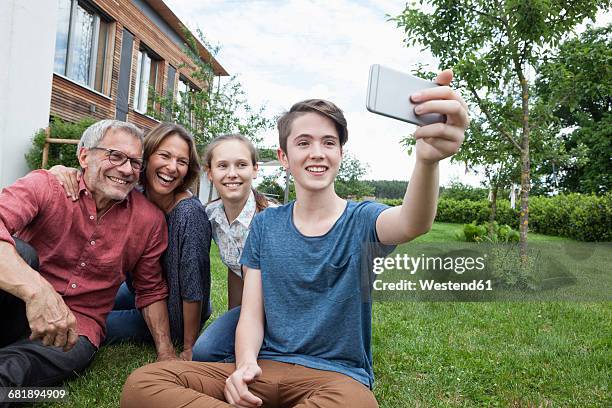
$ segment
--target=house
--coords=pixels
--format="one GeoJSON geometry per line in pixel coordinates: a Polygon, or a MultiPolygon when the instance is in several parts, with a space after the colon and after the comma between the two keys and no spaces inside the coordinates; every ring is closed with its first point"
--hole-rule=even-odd
{"type": "MultiPolygon", "coordinates": [[[[162,0],[30,0],[26,2],[18,0],[5,0],[0,7],[0,50],[11,62],[0,69],[0,187],[10,184],[28,171],[23,158],[30,146],[31,137],[38,128],[46,127],[51,116],[56,116],[70,122],[89,117],[99,119],[114,118],[131,122],[146,130],[158,122],[146,114],[149,106],[158,111],[162,108],[152,101],[152,90],[159,95],[180,97],[181,92],[206,86],[191,76],[195,67],[183,50],[186,37],[180,21],[162,0]]],[[[227,72],[200,42],[196,40],[199,54],[203,60],[210,61],[216,76],[228,76],[227,72]]]]}
{"type": "MultiPolygon", "coordinates": [[[[183,48],[186,39],[182,29],[182,24],[172,11],[160,0],[59,0],[50,113],[72,122],[87,116],[99,119],[114,118],[134,123],[145,129],[153,127],[157,122],[145,114],[151,99],[150,88],[161,95],[176,94],[180,91],[203,86],[190,76],[193,67],[183,48]]],[[[208,60],[212,57],[202,44],[198,42],[200,58],[208,60]]],[[[222,66],[213,59],[212,64],[217,75],[228,75],[222,66]]]]}

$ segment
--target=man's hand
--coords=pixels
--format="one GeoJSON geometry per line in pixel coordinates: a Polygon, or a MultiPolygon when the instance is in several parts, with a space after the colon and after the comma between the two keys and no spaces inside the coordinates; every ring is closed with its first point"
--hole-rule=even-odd
{"type": "Polygon", "coordinates": [[[65,191],[67,196],[72,198],[73,202],[74,201],[78,200],[79,182],[82,175],[80,171],[74,168],[67,167],[60,165],[55,165],[49,169],[49,172],[55,176],[63,187],[65,191]]]}
{"type": "Polygon", "coordinates": [[[166,361],[173,361],[178,360],[178,359],[174,350],[171,346],[170,348],[161,350],[160,349],[157,353],[157,362],[166,361]]]}
{"type": "Polygon", "coordinates": [[[142,308],[142,314],[145,321],[153,338],[157,352],[157,361],[169,361],[178,359],[175,352],[174,347],[170,338],[170,333],[168,313],[167,304],[165,298],[142,308]]]}
{"type": "Polygon", "coordinates": [[[248,388],[248,384],[252,383],[262,372],[261,368],[255,363],[245,363],[236,369],[226,380],[224,394],[227,402],[237,407],[244,408],[254,408],[262,406],[263,401],[250,392],[248,388]]]}
{"type": "Polygon", "coordinates": [[[31,331],[30,340],[42,339],[42,343],[46,346],[53,345],[57,347],[62,347],[65,351],[69,351],[78,342],[78,335],[76,331],[76,319],[60,295],[56,292],[52,286],[46,282],[41,282],[40,289],[31,296],[25,300],[26,308],[26,314],[31,331]]]}
{"type": "Polygon", "coordinates": [[[418,128],[414,135],[416,142],[416,159],[429,164],[434,164],[456,153],[459,149],[464,139],[464,133],[469,125],[469,121],[466,102],[454,90],[449,87],[453,77],[453,70],[444,70],[436,77],[436,82],[441,86],[424,90],[411,96],[411,100],[418,104],[415,108],[415,112],[419,115],[429,113],[438,113],[446,115],[447,119],[446,123],[436,123],[418,128]]]}

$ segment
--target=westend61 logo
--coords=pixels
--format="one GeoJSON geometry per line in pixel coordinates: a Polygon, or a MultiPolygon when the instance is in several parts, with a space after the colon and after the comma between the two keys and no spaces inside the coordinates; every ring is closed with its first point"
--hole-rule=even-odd
{"type": "Polygon", "coordinates": [[[493,290],[491,279],[471,279],[458,281],[452,277],[458,278],[466,272],[480,273],[486,269],[486,254],[479,256],[427,256],[423,254],[415,257],[405,254],[397,254],[393,257],[377,257],[373,259],[373,271],[378,277],[373,283],[373,290],[378,291],[488,291],[493,290]],[[391,282],[386,282],[381,279],[384,272],[395,274],[399,272],[405,275],[406,271],[412,277],[418,276],[417,280],[402,279],[391,282]],[[432,278],[421,278],[420,275],[426,275],[432,278]],[[447,277],[443,281],[439,280],[443,277],[447,277]]]}

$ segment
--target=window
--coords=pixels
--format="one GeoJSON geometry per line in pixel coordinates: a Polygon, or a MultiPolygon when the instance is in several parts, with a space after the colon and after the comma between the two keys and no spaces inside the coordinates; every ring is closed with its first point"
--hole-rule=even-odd
{"type": "Polygon", "coordinates": [[[167,79],[166,94],[168,98],[173,98],[174,94],[174,90],[176,75],[176,69],[171,65],[169,65],[168,68],[167,79]]]}
{"type": "Polygon", "coordinates": [[[77,0],[59,0],[58,19],[58,26],[56,34],[56,44],[54,64],[54,72],[65,76],[79,83],[103,93],[104,81],[105,63],[108,45],[110,23],[100,16],[88,3],[77,0]]]}
{"type": "Polygon", "coordinates": [[[170,120],[172,119],[174,92],[175,88],[176,70],[172,65],[168,65],[167,73],[166,92],[166,100],[171,103],[164,108],[164,114],[165,120],[170,120]]]}
{"type": "Polygon", "coordinates": [[[158,93],[161,89],[161,84],[163,77],[162,68],[163,70],[163,61],[157,57],[150,51],[146,49],[141,49],[138,54],[136,78],[136,84],[134,96],[134,102],[133,106],[136,111],[140,113],[146,113],[150,103],[153,104],[153,96],[148,90],[151,88],[158,93]]]}
{"type": "Polygon", "coordinates": [[[181,75],[178,82],[176,102],[178,107],[178,120],[183,123],[187,122],[192,127],[194,123],[194,115],[192,109],[192,93],[197,91],[197,88],[187,79],[181,75]]]}
{"type": "Polygon", "coordinates": [[[177,103],[180,107],[184,104],[189,107],[189,93],[191,90],[190,82],[182,76],[180,75],[177,90],[177,103]]]}

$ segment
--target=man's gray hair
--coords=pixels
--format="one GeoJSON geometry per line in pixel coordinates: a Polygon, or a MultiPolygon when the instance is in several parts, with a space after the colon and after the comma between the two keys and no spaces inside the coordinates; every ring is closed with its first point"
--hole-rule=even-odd
{"type": "Polygon", "coordinates": [[[85,147],[90,149],[98,146],[101,141],[108,131],[114,131],[119,130],[127,133],[137,138],[142,144],[144,136],[143,131],[133,124],[126,122],[115,120],[101,120],[88,127],[83,133],[77,147],[77,158],[82,147],[85,147]]]}

